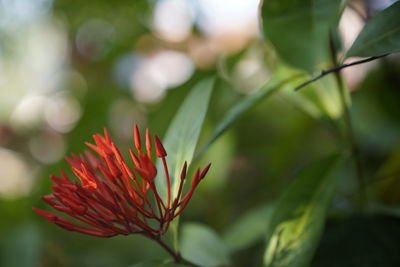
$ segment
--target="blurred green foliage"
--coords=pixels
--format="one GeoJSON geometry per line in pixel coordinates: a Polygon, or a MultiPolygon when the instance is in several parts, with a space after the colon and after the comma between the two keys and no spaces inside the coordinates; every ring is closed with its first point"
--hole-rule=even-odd
{"type": "MultiPolygon", "coordinates": [[[[400,167],[400,66],[397,53],[384,58],[363,69],[358,66],[346,69],[344,76],[352,100],[348,102],[365,180],[365,188],[359,188],[343,121],[343,112],[334,77],[328,76],[294,93],[292,89],[309,78],[308,74],[332,66],[329,56],[329,32],[338,33],[337,25],[346,10],[361,9],[356,2],[345,7],[341,1],[264,1],[260,9],[265,41],[257,33],[249,37],[247,28],[241,34],[216,37],[204,28],[208,19],[204,6],[211,3],[194,4],[190,1],[178,1],[192,4],[193,14],[188,35],[181,41],[168,41],[156,29],[154,18],[160,4],[171,0],[149,1],[118,1],[92,0],[79,3],[65,0],[35,0],[41,8],[28,18],[18,20],[19,8],[28,8],[28,1],[18,0],[21,6],[13,6],[10,1],[1,1],[0,48],[0,98],[14,100],[0,107],[0,167],[0,266],[10,267],[33,266],[172,266],[165,251],[151,240],[134,235],[102,239],[65,231],[43,220],[31,210],[32,206],[48,209],[39,198],[52,190],[49,175],[59,173],[59,169],[71,171],[62,157],[71,153],[82,153],[91,136],[107,127],[125,156],[132,145],[132,126],[134,122],[167,140],[180,131],[191,144],[177,152],[189,155],[173,162],[177,167],[194,155],[192,168],[212,162],[212,168],[172,231],[180,237],[182,254],[201,266],[227,265],[233,266],[295,266],[287,262],[294,258],[303,267],[311,261],[311,266],[399,266],[400,167]],[[176,83],[164,87],[161,96],[153,101],[143,101],[143,92],[137,90],[138,84],[150,91],[172,76],[153,76],[151,70],[139,84],[135,79],[145,65],[162,53],[173,51],[190,58],[193,71],[176,83]],[[36,81],[33,76],[43,74],[33,72],[52,60],[42,56],[53,53],[45,48],[63,46],[58,65],[45,75],[44,79],[62,77],[39,93],[29,89],[36,81]],[[39,107],[45,109],[52,103],[56,103],[56,109],[45,110],[33,124],[20,126],[20,114],[36,116],[32,105],[23,113],[22,103],[33,95],[41,101],[39,107]],[[324,173],[334,165],[320,159],[337,152],[344,154],[346,159],[330,176],[324,173]],[[57,128],[73,106],[80,115],[64,129],[57,128]],[[20,53],[33,47],[45,49],[40,58],[20,53]],[[15,180],[18,193],[11,194],[6,181],[15,180]],[[278,238],[282,231],[295,241],[287,244],[278,238]],[[58,97],[73,101],[67,108],[55,101],[58,97]],[[214,87],[203,83],[211,75],[216,77],[214,87]],[[13,80],[22,79],[32,71],[30,78],[21,85],[13,80]],[[29,43],[22,38],[35,26],[29,43]],[[279,242],[280,251],[271,250],[271,242],[279,242]],[[274,255],[263,262],[266,247],[274,255]],[[184,102],[189,100],[180,115],[175,116],[184,102]],[[335,180],[336,192],[330,182],[324,183],[327,178],[335,180]],[[274,265],[275,255],[285,264],[274,265]],[[46,38],[40,34],[47,29],[52,29],[46,38]],[[296,255],[285,250],[296,247],[296,255]],[[13,172],[22,166],[28,171],[13,172]],[[26,57],[18,68],[13,65],[26,57]],[[273,233],[278,241],[268,238],[273,233]],[[14,20],[5,21],[13,14],[14,20]]],[[[399,51],[399,37],[398,2],[368,21],[362,33],[349,51],[345,46],[338,53],[361,56],[375,56],[399,51]],[[370,49],[362,45],[372,40],[375,45],[370,49]]],[[[169,64],[165,69],[175,70],[187,65],[169,64]]],[[[167,142],[172,149],[180,141],[179,137],[167,142]]],[[[157,61],[156,68],[165,61],[157,61]]]]}

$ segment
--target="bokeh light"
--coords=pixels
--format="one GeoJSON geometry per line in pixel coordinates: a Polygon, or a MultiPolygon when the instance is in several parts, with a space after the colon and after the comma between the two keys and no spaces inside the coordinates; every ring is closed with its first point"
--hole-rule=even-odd
{"type": "Polygon", "coordinates": [[[163,51],[158,51],[151,55],[142,58],[142,60],[135,70],[133,71],[131,79],[131,85],[132,91],[136,99],[143,102],[157,102],[164,96],[166,89],[176,87],[188,80],[191,76],[194,70],[194,65],[190,58],[185,54],[181,52],[169,50],[161,50],[163,51]]]}
{"type": "Polygon", "coordinates": [[[0,147],[0,198],[4,198],[11,199],[20,197],[28,195],[33,185],[35,172],[33,168],[24,160],[22,156],[17,153],[10,150],[6,149],[0,147]]]}
{"type": "MultiPolygon", "coordinates": [[[[365,22],[358,12],[350,8],[346,8],[344,11],[340,21],[339,28],[342,39],[343,47],[343,51],[347,51],[355,40],[357,36],[361,31],[365,23],[365,22]]],[[[348,84],[351,89],[356,89],[360,82],[365,76],[368,70],[372,67],[370,63],[367,65],[360,65],[353,68],[344,69],[343,72],[344,77],[348,84]]]]}
{"type": "Polygon", "coordinates": [[[81,110],[79,102],[74,98],[70,96],[63,94],[58,95],[54,96],[50,99],[45,107],[44,113],[45,119],[49,126],[56,131],[61,133],[65,133],[73,129],[75,125],[79,119],[81,115],[81,110]]]}
{"type": "Polygon", "coordinates": [[[66,144],[63,136],[52,131],[43,131],[36,135],[31,137],[28,144],[30,152],[35,159],[42,163],[48,164],[56,162],[60,160],[64,157],[66,149],[66,144]]]}
{"type": "Polygon", "coordinates": [[[154,9],[153,20],[153,26],[156,34],[167,41],[176,42],[180,42],[186,39],[191,33],[194,20],[194,11],[189,1],[183,0],[162,0],[158,1],[154,9]]]}

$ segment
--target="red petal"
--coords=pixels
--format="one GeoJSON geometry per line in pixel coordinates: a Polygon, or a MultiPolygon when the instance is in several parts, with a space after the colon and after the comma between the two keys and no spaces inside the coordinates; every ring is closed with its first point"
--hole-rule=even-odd
{"type": "Polygon", "coordinates": [[[53,213],[37,208],[35,207],[33,207],[31,208],[45,219],[50,222],[55,222],[59,216],[58,216],[53,213]]]}

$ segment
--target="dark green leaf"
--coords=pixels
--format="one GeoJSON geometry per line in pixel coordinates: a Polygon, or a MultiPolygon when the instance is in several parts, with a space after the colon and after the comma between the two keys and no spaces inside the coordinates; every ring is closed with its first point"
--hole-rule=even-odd
{"type": "Polygon", "coordinates": [[[266,266],[284,266],[299,267],[308,266],[312,258],[322,232],[328,207],[335,187],[335,182],[331,174],[338,161],[339,156],[332,156],[314,163],[306,168],[294,182],[290,186],[280,199],[275,207],[267,232],[267,247],[264,256],[264,262],[266,266]]]}
{"type": "Polygon", "coordinates": [[[356,56],[364,57],[377,56],[400,51],[400,2],[398,1],[384,10],[378,13],[368,21],[347,53],[347,57],[356,56]]]}
{"type": "Polygon", "coordinates": [[[340,14],[340,0],[264,0],[261,9],[261,15],[263,23],[263,31],[267,39],[269,39],[282,59],[296,67],[309,71],[313,71],[316,66],[326,60],[329,51],[328,40],[330,29],[336,25],[340,14]]]}
{"type": "Polygon", "coordinates": [[[272,206],[268,204],[257,208],[245,214],[235,223],[230,226],[225,232],[223,236],[223,240],[230,250],[233,251],[245,248],[260,240],[265,236],[266,228],[266,222],[270,220],[272,206]]]}
{"type": "Polygon", "coordinates": [[[181,250],[183,258],[201,266],[211,266],[226,265],[230,262],[229,258],[228,251],[224,244],[217,234],[211,229],[206,226],[199,224],[190,223],[183,226],[182,231],[181,250]]]}

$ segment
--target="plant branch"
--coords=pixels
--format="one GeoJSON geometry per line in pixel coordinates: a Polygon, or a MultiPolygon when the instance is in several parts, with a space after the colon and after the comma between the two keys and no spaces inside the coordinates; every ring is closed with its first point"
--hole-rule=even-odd
{"type": "Polygon", "coordinates": [[[182,259],[180,253],[173,250],[159,237],[158,238],[154,238],[154,240],[168,252],[172,257],[176,263],[182,262],[181,261],[182,259]]]}
{"type": "Polygon", "coordinates": [[[360,60],[356,61],[346,64],[339,65],[334,67],[334,68],[326,70],[324,70],[317,76],[301,84],[294,89],[296,91],[297,91],[306,86],[320,79],[329,74],[333,73],[337,73],[341,70],[345,68],[369,62],[377,59],[382,58],[388,55],[389,54],[384,54],[386,55],[376,56],[375,56],[360,60]]]}
{"type": "Polygon", "coordinates": [[[344,120],[346,126],[347,132],[347,136],[352,156],[354,160],[356,171],[360,191],[363,191],[365,187],[364,177],[361,165],[361,161],[359,151],[355,143],[355,138],[353,126],[352,124],[350,112],[346,102],[345,91],[346,90],[343,84],[342,78],[339,72],[335,72],[335,77],[337,82],[340,99],[342,105],[344,120]]]}
{"type": "Polygon", "coordinates": [[[175,251],[171,248],[159,237],[153,237],[152,239],[158,243],[161,246],[171,255],[174,260],[175,263],[182,263],[191,266],[196,267],[199,266],[183,258],[182,257],[178,251],[175,251]]]}
{"type": "Polygon", "coordinates": [[[356,145],[355,136],[352,122],[349,107],[346,100],[346,89],[344,85],[340,70],[344,68],[343,66],[347,67],[371,61],[377,58],[385,56],[373,57],[365,59],[361,61],[355,62],[349,64],[339,65],[338,64],[336,56],[336,51],[331,36],[330,41],[330,49],[332,61],[334,65],[339,66],[332,69],[329,73],[334,72],[341,103],[342,104],[343,116],[347,132],[347,137],[351,152],[354,162],[360,192],[362,196],[361,203],[361,207],[364,202],[364,196],[365,182],[362,167],[361,160],[358,149],[356,145]]]}

